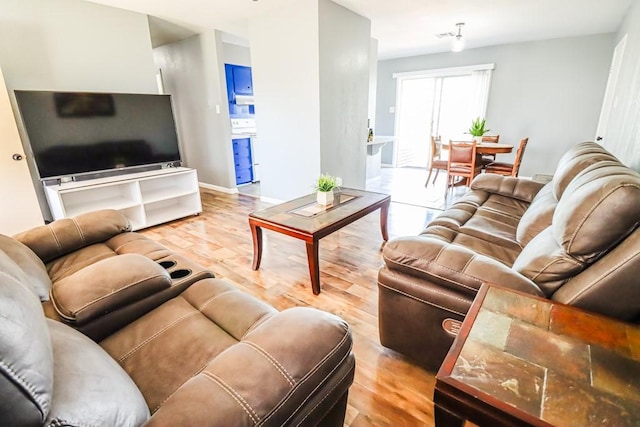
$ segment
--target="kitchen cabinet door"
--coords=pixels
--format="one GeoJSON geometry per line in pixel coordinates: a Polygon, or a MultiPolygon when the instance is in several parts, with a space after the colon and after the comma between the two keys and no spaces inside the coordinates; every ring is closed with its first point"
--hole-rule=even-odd
{"type": "Polygon", "coordinates": [[[233,71],[234,90],[236,95],[253,95],[251,68],[243,66],[234,66],[233,71]]]}

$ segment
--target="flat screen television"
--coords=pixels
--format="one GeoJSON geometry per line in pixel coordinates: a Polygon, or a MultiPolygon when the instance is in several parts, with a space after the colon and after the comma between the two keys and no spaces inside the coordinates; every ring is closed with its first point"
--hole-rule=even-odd
{"type": "Polygon", "coordinates": [[[15,96],[41,180],[73,176],[86,177],[93,174],[112,171],[118,171],[153,165],[174,164],[181,161],[175,123],[169,95],[111,93],[88,93],[15,90],[15,96]]]}

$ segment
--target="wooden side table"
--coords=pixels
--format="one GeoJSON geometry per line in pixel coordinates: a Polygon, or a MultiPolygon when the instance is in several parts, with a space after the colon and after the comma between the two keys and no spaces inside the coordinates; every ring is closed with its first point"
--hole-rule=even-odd
{"type": "Polygon", "coordinates": [[[451,349],[437,374],[434,395],[436,427],[462,426],[467,419],[481,426],[640,426],[640,327],[582,311],[575,308],[495,286],[484,284],[480,290],[451,349]]]}

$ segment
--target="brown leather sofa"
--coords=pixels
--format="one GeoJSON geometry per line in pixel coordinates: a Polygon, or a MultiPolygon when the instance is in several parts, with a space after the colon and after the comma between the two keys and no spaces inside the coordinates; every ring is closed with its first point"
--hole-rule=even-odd
{"type": "Polygon", "coordinates": [[[214,277],[212,273],[140,234],[129,232],[128,220],[116,211],[100,211],[36,228],[12,238],[0,235],[0,425],[7,426],[226,426],[342,425],[355,366],[350,329],[344,321],[331,314],[309,308],[291,308],[281,312],[214,277]]]}
{"type": "Polygon", "coordinates": [[[585,142],[572,147],[561,158],[551,182],[545,185],[530,180],[483,173],[474,180],[468,193],[437,217],[417,236],[397,238],[388,242],[383,251],[384,265],[379,272],[379,326],[381,343],[416,360],[431,370],[437,369],[450,347],[481,283],[489,282],[627,321],[638,322],[640,318],[640,174],[621,163],[597,143],[585,142]]]}

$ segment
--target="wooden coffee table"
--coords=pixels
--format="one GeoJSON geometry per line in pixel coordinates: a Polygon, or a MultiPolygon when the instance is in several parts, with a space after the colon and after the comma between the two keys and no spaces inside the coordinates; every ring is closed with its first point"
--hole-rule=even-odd
{"type": "Polygon", "coordinates": [[[335,194],[334,204],[326,206],[317,204],[315,193],[261,210],[250,214],[249,220],[253,241],[253,270],[257,270],[260,266],[262,251],[262,228],[269,229],[305,241],[310,274],[313,293],[317,295],[320,291],[319,258],[319,240],[324,237],[380,208],[380,223],[383,240],[388,241],[387,222],[390,199],[389,195],[346,188],[343,188],[335,194]]]}
{"type": "Polygon", "coordinates": [[[436,426],[462,426],[465,419],[481,426],[640,426],[640,327],[583,311],[576,308],[485,284],[481,288],[464,321],[458,336],[436,376],[434,396],[436,426]]]}

